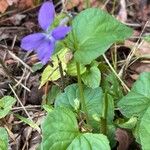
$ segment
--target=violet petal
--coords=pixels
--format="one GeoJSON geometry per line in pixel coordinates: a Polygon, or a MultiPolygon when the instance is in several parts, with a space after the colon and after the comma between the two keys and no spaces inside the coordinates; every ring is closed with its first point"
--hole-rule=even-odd
{"type": "Polygon", "coordinates": [[[52,32],[52,36],[57,40],[63,40],[61,39],[65,38],[66,35],[70,32],[71,28],[72,27],[63,26],[59,26],[55,28],[52,32]]]}
{"type": "Polygon", "coordinates": [[[54,6],[52,2],[45,2],[41,7],[39,11],[38,20],[39,23],[42,29],[46,31],[48,28],[52,23],[54,19],[55,14],[55,10],[54,6]]]}
{"type": "Polygon", "coordinates": [[[38,50],[36,50],[39,60],[44,64],[46,64],[49,60],[54,50],[55,44],[56,43],[46,40],[36,49],[38,50]]]}
{"type": "Polygon", "coordinates": [[[45,39],[45,35],[42,33],[34,33],[36,34],[31,34],[25,37],[21,40],[21,48],[28,51],[32,51],[32,50],[37,48],[44,40],[45,39]]]}

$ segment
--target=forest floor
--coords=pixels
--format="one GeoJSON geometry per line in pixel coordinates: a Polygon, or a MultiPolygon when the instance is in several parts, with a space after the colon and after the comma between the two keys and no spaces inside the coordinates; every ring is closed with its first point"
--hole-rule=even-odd
{"type": "MultiPolygon", "coordinates": [[[[25,0],[0,0],[0,98],[7,95],[11,95],[17,99],[17,103],[13,106],[11,114],[0,120],[0,125],[7,129],[9,136],[9,147],[13,150],[34,150],[41,141],[41,137],[38,132],[21,120],[17,118],[14,114],[18,114],[27,117],[28,113],[35,122],[39,125],[45,114],[41,106],[45,94],[49,92],[53,83],[49,83],[39,89],[41,74],[44,69],[44,67],[33,72],[33,69],[36,69],[36,65],[39,61],[35,53],[27,53],[20,48],[20,42],[23,37],[34,32],[40,31],[37,21],[38,10],[43,1],[25,0]]],[[[150,35],[150,22],[148,21],[150,17],[150,3],[146,0],[92,0],[91,7],[98,7],[104,10],[134,30],[132,37],[119,46],[115,45],[111,47],[109,52],[106,53],[109,60],[111,63],[114,56],[118,59],[113,65],[116,69],[117,73],[122,76],[122,79],[130,89],[141,72],[150,72],[150,43],[142,39],[143,35],[150,35]],[[123,69],[123,75],[122,75],[122,68],[123,69]]],[[[73,14],[81,11],[86,8],[83,0],[71,0],[71,3],[63,5],[61,0],[54,0],[56,11],[58,13],[64,9],[73,14]]],[[[123,132],[123,136],[118,137],[123,141],[125,141],[127,135],[123,132]]]]}

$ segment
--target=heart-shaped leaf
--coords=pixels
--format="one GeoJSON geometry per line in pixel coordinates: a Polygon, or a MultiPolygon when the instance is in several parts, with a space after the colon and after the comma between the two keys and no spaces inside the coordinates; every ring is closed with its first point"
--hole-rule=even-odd
{"type": "MultiPolygon", "coordinates": [[[[85,87],[84,90],[84,97],[87,111],[91,121],[91,123],[94,127],[99,126],[99,123],[95,118],[101,119],[99,118],[102,116],[103,106],[103,93],[101,88],[100,87],[93,89],[85,87]]],[[[77,84],[74,84],[70,85],[64,90],[65,92],[57,96],[55,102],[55,107],[67,107],[73,110],[73,111],[77,111],[77,107],[79,110],[80,100],[79,96],[80,98],[79,90],[77,84]]]]}
{"type": "Polygon", "coordinates": [[[130,36],[132,32],[132,30],[121,23],[107,13],[97,8],[90,8],[83,11],[76,16],[72,23],[72,30],[68,37],[66,42],[69,48],[75,52],[74,55],[75,60],[83,64],[90,64],[92,60],[93,60],[103,54],[113,43],[122,41],[130,36]]]}
{"type": "Polygon", "coordinates": [[[101,73],[97,66],[93,66],[89,68],[89,70],[88,68],[84,74],[82,74],[81,79],[82,77],[82,81],[85,82],[83,83],[89,87],[93,88],[93,89],[98,87],[100,85],[101,77],[101,73]]]}
{"type": "Polygon", "coordinates": [[[136,126],[135,133],[134,133],[138,142],[141,143],[143,150],[145,150],[149,149],[150,145],[149,138],[150,140],[150,134],[149,130],[150,126],[150,88],[150,73],[146,72],[144,73],[142,73],[139,78],[133,86],[133,87],[129,93],[119,101],[118,105],[122,113],[123,114],[127,117],[129,118],[133,116],[137,116],[138,117],[138,121],[136,126]]]}
{"type": "Polygon", "coordinates": [[[42,148],[40,149],[49,150],[47,149],[54,150],[63,150],[67,148],[75,137],[79,134],[78,126],[77,121],[73,112],[68,109],[62,108],[57,108],[48,113],[47,117],[46,117],[44,122],[42,125],[43,138],[42,141],[41,146],[42,148]]]}
{"type": "Polygon", "coordinates": [[[109,142],[106,136],[101,134],[96,134],[88,133],[84,133],[86,134],[82,134],[76,137],[72,142],[67,149],[68,150],[110,150],[109,142]]]}

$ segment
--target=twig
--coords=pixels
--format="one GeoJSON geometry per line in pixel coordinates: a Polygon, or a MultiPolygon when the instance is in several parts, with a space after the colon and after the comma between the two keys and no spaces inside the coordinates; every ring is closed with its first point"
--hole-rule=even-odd
{"type": "Polygon", "coordinates": [[[125,87],[127,91],[131,91],[130,90],[126,84],[124,82],[119,76],[112,66],[109,61],[105,55],[104,53],[103,56],[106,62],[109,66],[113,73],[114,73],[121,83],[123,87],[125,87]]]}
{"type": "Polygon", "coordinates": [[[146,22],[142,31],[139,37],[139,38],[132,49],[131,52],[129,54],[124,65],[122,66],[122,68],[120,69],[119,75],[122,75],[123,72],[124,72],[124,68],[125,70],[128,68],[128,66],[131,60],[131,59],[133,56],[135,52],[139,48],[139,46],[141,46],[142,42],[139,44],[139,41],[141,40],[141,37],[146,27],[147,27],[147,25],[149,23],[149,21],[146,22]],[[139,44],[139,45],[138,44],[139,44]]]}
{"type": "Polygon", "coordinates": [[[25,63],[18,57],[10,51],[8,49],[8,52],[13,58],[17,60],[24,66],[32,72],[33,72],[32,68],[25,63]]]}
{"type": "Polygon", "coordinates": [[[107,0],[104,4],[102,8],[103,9],[105,9],[106,6],[110,0],[107,0]]]}
{"type": "Polygon", "coordinates": [[[11,85],[9,83],[9,86],[13,93],[16,98],[25,112],[28,117],[31,121],[33,121],[26,109],[19,98],[18,97],[11,85]]]}

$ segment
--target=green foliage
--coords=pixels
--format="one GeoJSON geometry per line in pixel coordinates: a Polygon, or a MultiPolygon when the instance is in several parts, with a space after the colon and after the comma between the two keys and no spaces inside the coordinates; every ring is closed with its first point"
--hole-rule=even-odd
{"type": "Polygon", "coordinates": [[[149,130],[150,126],[150,89],[150,73],[145,73],[142,73],[139,78],[133,86],[131,90],[126,96],[122,98],[118,104],[119,107],[122,113],[123,114],[128,118],[133,117],[131,116],[136,116],[138,117],[137,128],[135,132],[139,132],[134,134],[136,135],[136,137],[138,140],[142,145],[143,150],[148,150],[150,146],[150,143],[148,139],[150,138],[150,134],[149,130]]]}
{"type": "Polygon", "coordinates": [[[8,148],[8,135],[6,130],[5,129],[5,128],[0,127],[0,150],[7,150],[8,148]]]}
{"type": "MultiPolygon", "coordinates": [[[[72,76],[77,76],[76,64],[75,60],[71,60],[67,65],[67,73],[72,76]]],[[[84,65],[80,65],[80,71],[82,75],[86,70],[86,67],[84,65]]]]}
{"type": "MultiPolygon", "coordinates": [[[[149,110],[150,90],[147,88],[150,87],[150,75],[145,72],[140,79],[134,86],[130,93],[123,97],[123,91],[116,77],[111,73],[105,78],[101,77],[100,63],[95,60],[110,48],[111,45],[117,42],[121,42],[132,34],[132,30],[121,23],[105,12],[97,8],[89,8],[78,14],[72,22],[72,29],[65,41],[58,42],[52,59],[52,65],[48,65],[42,74],[41,85],[42,86],[49,81],[55,81],[60,78],[59,61],[57,57],[58,56],[61,62],[63,75],[78,76],[78,84],[72,84],[66,87],[63,93],[60,93],[59,87],[53,86],[47,97],[49,104],[42,106],[48,113],[42,124],[42,138],[41,149],[46,150],[85,150],[110,150],[108,138],[110,140],[110,144],[113,148],[116,144],[115,137],[115,132],[116,128],[114,125],[114,118],[119,116],[115,116],[115,110],[116,104],[120,98],[121,99],[118,105],[121,111],[125,117],[130,118],[127,122],[119,123],[118,126],[129,129],[135,129],[134,134],[138,142],[141,143],[144,150],[150,147],[148,140],[150,136],[149,132],[145,133],[149,127],[149,110]],[[74,56],[68,59],[67,60],[66,54],[70,49],[74,56]],[[107,137],[99,133],[101,132],[107,135],[107,137]],[[80,81],[81,79],[84,84],[83,86],[80,81]],[[147,139],[143,138],[146,134],[147,139]],[[54,108],[51,106],[54,102],[54,108]],[[79,66],[77,73],[77,66],[79,66]],[[100,86],[101,81],[102,89],[100,86]]],[[[53,27],[59,24],[61,19],[67,16],[63,15],[55,20],[53,27]]],[[[124,118],[116,119],[125,120],[124,118]]]]}
{"type": "Polygon", "coordinates": [[[35,72],[41,69],[42,69],[43,65],[42,63],[37,63],[35,64],[34,64],[32,68],[33,72],[35,72]]]}
{"type": "Polygon", "coordinates": [[[129,120],[123,123],[118,124],[119,127],[129,129],[134,129],[136,125],[137,121],[137,117],[131,117],[129,120]]]}
{"type": "Polygon", "coordinates": [[[132,30],[121,23],[111,16],[105,12],[99,9],[95,8],[90,8],[83,11],[78,15],[75,18],[72,23],[72,30],[67,39],[66,38],[66,42],[69,48],[74,51],[74,57],[76,61],[82,64],[89,64],[96,58],[103,54],[113,43],[122,41],[131,35],[132,31],[132,30]]]}
{"type": "Polygon", "coordinates": [[[0,99],[0,118],[4,118],[10,111],[11,110],[13,105],[15,104],[16,100],[16,99],[10,96],[4,96],[4,97],[0,99]]]}
{"type": "Polygon", "coordinates": [[[120,109],[123,115],[124,115],[129,118],[133,116],[135,116],[142,117],[147,110],[150,106],[150,74],[145,72],[146,73],[142,73],[139,78],[133,86],[131,90],[126,96],[122,98],[118,104],[118,106],[120,109]]]}
{"type": "Polygon", "coordinates": [[[144,36],[144,40],[148,42],[150,42],[150,35],[146,35],[148,36],[144,36]]]}
{"type": "Polygon", "coordinates": [[[67,149],[67,148],[75,137],[79,135],[78,125],[76,119],[76,118],[73,112],[72,112],[68,109],[62,108],[58,108],[48,113],[48,114],[45,120],[42,125],[43,137],[41,147],[45,150],[62,150],[67,149]]]}
{"type": "Polygon", "coordinates": [[[148,107],[148,108],[141,119],[139,125],[140,123],[139,128],[139,132],[138,130],[139,133],[140,143],[142,146],[142,150],[149,150],[150,146],[150,139],[149,141],[150,137],[150,107],[148,107]]]}
{"type": "MultiPolygon", "coordinates": [[[[96,128],[99,128],[99,123],[101,115],[102,117],[103,105],[103,93],[101,88],[100,87],[93,89],[86,87],[84,89],[84,95],[86,107],[92,126],[96,128]]],[[[72,84],[72,85],[67,86],[64,92],[56,97],[55,105],[56,109],[58,107],[66,107],[72,109],[74,111],[79,111],[80,100],[80,96],[78,86],[76,84],[72,84]]],[[[81,111],[83,111],[82,109],[81,111]]]]}
{"type": "Polygon", "coordinates": [[[110,73],[111,74],[108,74],[106,78],[103,77],[102,82],[101,86],[102,84],[102,89],[108,93],[112,96],[114,100],[118,100],[117,101],[123,97],[123,92],[121,91],[123,91],[121,86],[119,82],[118,81],[118,80],[114,74],[110,73]]]}
{"type": "Polygon", "coordinates": [[[109,150],[110,148],[109,143],[107,137],[101,134],[83,133],[83,134],[79,132],[77,121],[74,113],[68,109],[64,108],[57,108],[50,112],[49,112],[43,124],[42,125],[43,137],[41,145],[41,149],[46,150],[66,150],[64,149],[71,150],[81,149],[91,150],[95,149],[96,150],[101,149],[105,150],[109,150]]]}
{"type": "Polygon", "coordinates": [[[61,90],[59,89],[61,88],[55,85],[53,85],[48,93],[47,98],[48,103],[47,101],[48,104],[53,104],[54,101],[57,95],[60,94],[61,90]]]}
{"type": "Polygon", "coordinates": [[[85,134],[82,134],[76,137],[72,142],[67,149],[68,150],[85,150],[83,149],[88,150],[110,150],[109,142],[108,141],[107,137],[101,134],[83,133],[85,134]]]}
{"type": "Polygon", "coordinates": [[[35,129],[40,133],[40,129],[38,125],[28,118],[26,118],[17,114],[15,114],[16,117],[22,121],[27,124],[31,127],[35,129]]]}
{"type": "Polygon", "coordinates": [[[99,87],[101,79],[101,73],[98,67],[98,65],[95,61],[95,63],[91,64],[89,68],[87,67],[86,71],[83,75],[82,73],[81,79],[82,78],[83,83],[89,87],[94,88],[92,89],[99,87]]]}
{"type": "Polygon", "coordinates": [[[67,59],[66,61],[65,54],[67,53],[68,49],[64,48],[66,49],[63,49],[54,55],[53,55],[51,59],[52,59],[52,66],[48,65],[45,69],[42,74],[41,80],[41,84],[40,87],[44,85],[46,82],[50,81],[54,81],[58,80],[61,76],[60,77],[59,62],[58,58],[60,59],[63,71],[64,75],[65,74],[64,70],[66,69],[67,59]]]}

